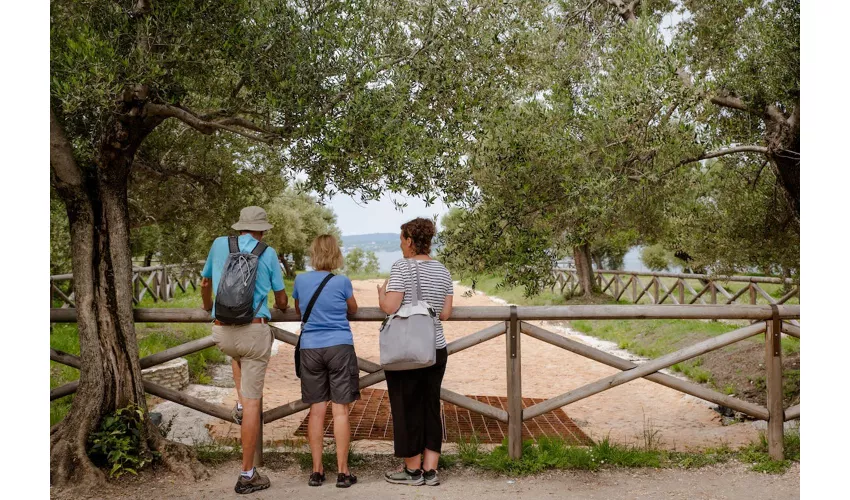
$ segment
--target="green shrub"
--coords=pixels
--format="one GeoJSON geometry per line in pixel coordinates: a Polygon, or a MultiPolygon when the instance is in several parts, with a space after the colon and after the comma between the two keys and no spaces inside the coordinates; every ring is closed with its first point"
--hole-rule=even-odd
{"type": "Polygon", "coordinates": [[[126,407],[117,410],[103,419],[98,430],[91,434],[89,438],[89,446],[88,453],[93,462],[99,466],[107,468],[111,477],[119,477],[127,472],[134,474],[154,460],[154,454],[149,451],[143,442],[145,419],[144,409],[132,404],[126,407]]]}

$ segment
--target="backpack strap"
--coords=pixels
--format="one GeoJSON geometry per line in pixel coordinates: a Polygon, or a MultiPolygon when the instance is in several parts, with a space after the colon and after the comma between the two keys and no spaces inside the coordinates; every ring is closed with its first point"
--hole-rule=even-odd
{"type": "Polygon", "coordinates": [[[230,236],[229,238],[228,236],[229,252],[232,253],[240,253],[238,245],[238,237],[236,236],[230,236]]]}
{"type": "Polygon", "coordinates": [[[309,317],[313,307],[318,297],[325,286],[335,275],[333,273],[329,273],[323,280],[318,287],[316,291],[311,298],[303,315],[302,316],[302,325],[307,323],[309,317]]]}
{"type": "Polygon", "coordinates": [[[264,251],[268,248],[268,245],[261,241],[259,241],[254,248],[251,253],[257,256],[258,257],[260,257],[264,251]]]}

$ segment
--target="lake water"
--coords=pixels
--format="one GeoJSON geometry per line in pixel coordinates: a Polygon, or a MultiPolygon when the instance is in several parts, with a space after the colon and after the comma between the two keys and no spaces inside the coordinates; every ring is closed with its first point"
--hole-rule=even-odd
{"type": "MultiPolygon", "coordinates": [[[[651,271],[640,261],[640,255],[641,247],[633,247],[625,256],[623,269],[627,271],[644,272],[651,271]]],[[[376,251],[375,253],[378,258],[379,264],[380,272],[385,273],[389,272],[393,263],[397,260],[402,258],[402,254],[400,250],[394,251],[376,251]]],[[[668,269],[669,272],[681,272],[681,268],[677,266],[670,266],[668,269]]]]}

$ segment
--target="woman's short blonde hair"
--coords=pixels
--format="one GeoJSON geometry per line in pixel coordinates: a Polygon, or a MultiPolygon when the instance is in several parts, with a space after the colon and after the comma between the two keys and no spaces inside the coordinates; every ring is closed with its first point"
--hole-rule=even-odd
{"type": "Polygon", "coordinates": [[[333,235],[324,234],[315,238],[310,247],[311,267],[316,270],[331,271],[343,267],[343,257],[337,241],[333,235]]]}

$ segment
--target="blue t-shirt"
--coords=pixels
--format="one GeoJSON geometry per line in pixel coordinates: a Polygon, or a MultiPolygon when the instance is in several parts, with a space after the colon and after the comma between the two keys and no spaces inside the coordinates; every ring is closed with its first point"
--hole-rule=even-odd
{"type": "MultiPolygon", "coordinates": [[[[268,295],[271,290],[280,291],[285,289],[282,273],[276,252],[273,248],[269,247],[260,255],[255,284],[253,303],[255,309],[260,306],[256,316],[271,319],[271,315],[268,306],[268,295]]],[[[213,284],[213,293],[217,291],[220,278],[226,258],[229,254],[228,237],[219,237],[213,243],[201,274],[204,278],[212,278],[213,284]]],[[[243,234],[238,237],[238,245],[241,252],[249,252],[253,250],[258,241],[249,234],[243,234]]],[[[215,305],[213,304],[212,316],[215,316],[215,305]]]]}
{"type": "MultiPolygon", "coordinates": [[[[353,337],[347,317],[347,299],[353,296],[353,288],[351,282],[347,276],[337,275],[330,279],[315,302],[307,323],[303,327],[301,334],[301,349],[314,349],[346,344],[353,345],[353,337]]],[[[329,273],[325,271],[313,271],[297,275],[295,280],[292,295],[293,299],[299,300],[299,305],[302,315],[306,312],[306,308],[319,285],[329,273]]]]}

